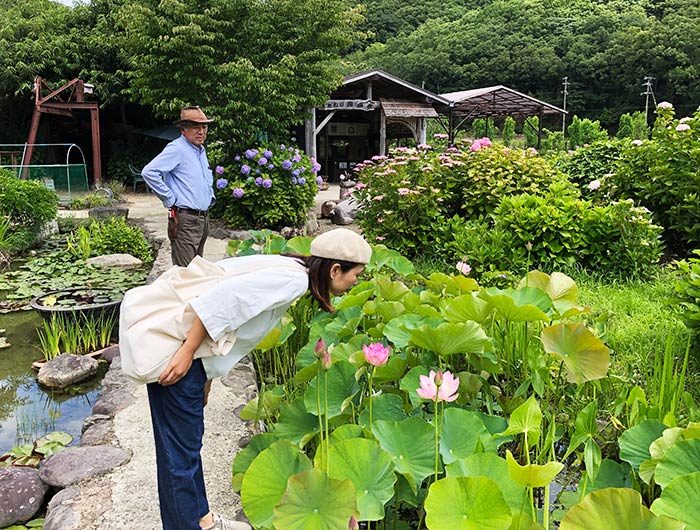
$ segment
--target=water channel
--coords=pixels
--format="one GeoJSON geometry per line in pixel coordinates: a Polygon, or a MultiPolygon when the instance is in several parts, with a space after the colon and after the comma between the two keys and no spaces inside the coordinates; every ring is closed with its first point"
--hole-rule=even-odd
{"type": "Polygon", "coordinates": [[[74,394],[49,390],[39,386],[36,379],[37,371],[31,366],[32,362],[43,358],[39,345],[37,329],[41,324],[41,318],[36,311],[17,311],[9,313],[0,314],[0,328],[5,330],[3,334],[12,346],[0,350],[0,454],[9,450],[15,445],[27,444],[52,431],[63,431],[73,435],[73,445],[79,442],[83,420],[91,414],[92,407],[99,394],[99,378],[76,389],[74,394]]]}

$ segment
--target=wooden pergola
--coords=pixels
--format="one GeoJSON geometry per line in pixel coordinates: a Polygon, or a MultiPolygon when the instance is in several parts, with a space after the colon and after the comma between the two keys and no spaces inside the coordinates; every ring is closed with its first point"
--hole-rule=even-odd
{"type": "Polygon", "coordinates": [[[479,118],[501,118],[511,116],[522,116],[526,125],[534,128],[527,118],[533,116],[539,117],[537,130],[538,140],[538,150],[541,146],[542,130],[542,118],[546,115],[556,114],[567,115],[566,111],[560,108],[502,85],[440,94],[441,98],[448,101],[448,107],[437,109],[448,117],[448,127],[449,143],[453,144],[455,132],[467,121],[479,118]]]}
{"type": "Polygon", "coordinates": [[[35,96],[35,103],[27,145],[22,162],[22,178],[26,178],[27,168],[30,162],[39,127],[42,114],[51,114],[75,118],[74,111],[79,110],[86,110],[90,112],[92,139],[93,177],[95,185],[99,185],[101,181],[101,163],[99,117],[99,111],[97,102],[85,101],[85,93],[92,93],[92,86],[79,79],[75,79],[54,90],[42,78],[36,77],[33,92],[35,96]],[[46,96],[42,95],[45,87],[48,92],[46,96]]]}

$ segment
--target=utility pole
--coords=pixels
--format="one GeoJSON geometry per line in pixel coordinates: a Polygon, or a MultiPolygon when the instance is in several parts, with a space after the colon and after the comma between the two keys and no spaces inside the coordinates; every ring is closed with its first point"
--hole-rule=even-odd
{"type": "MultiPolygon", "coordinates": [[[[562,79],[563,91],[563,110],[566,111],[566,103],[568,92],[568,87],[570,83],[568,81],[568,75],[562,79]]],[[[566,120],[566,116],[565,112],[562,116],[562,134],[565,135],[566,120]]]]}
{"type": "Polygon", "coordinates": [[[653,99],[654,105],[656,106],[655,96],[653,92],[652,83],[655,78],[648,76],[644,76],[644,82],[642,85],[643,88],[645,88],[645,92],[639,93],[646,96],[645,105],[645,120],[648,125],[648,116],[649,96],[651,95],[653,99]]]}

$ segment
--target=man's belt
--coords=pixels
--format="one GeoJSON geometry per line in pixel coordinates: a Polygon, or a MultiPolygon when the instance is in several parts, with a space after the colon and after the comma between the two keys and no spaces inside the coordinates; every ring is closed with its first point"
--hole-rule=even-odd
{"type": "Polygon", "coordinates": [[[191,215],[200,217],[204,217],[208,216],[208,211],[204,210],[199,210],[181,207],[174,207],[174,209],[177,213],[191,215]]]}

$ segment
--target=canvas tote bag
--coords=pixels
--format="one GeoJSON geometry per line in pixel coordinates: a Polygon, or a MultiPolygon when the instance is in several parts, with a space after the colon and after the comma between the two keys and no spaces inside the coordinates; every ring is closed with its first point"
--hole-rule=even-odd
{"type": "MultiPolygon", "coordinates": [[[[135,382],[143,384],[155,382],[164,371],[174,354],[184,341],[196,317],[188,302],[211,288],[224,279],[258,270],[266,266],[257,264],[229,271],[197,255],[187,267],[172,267],[150,284],[130,289],[125,295],[120,308],[119,333],[119,346],[123,373],[135,382]]],[[[194,358],[228,354],[236,340],[236,332],[232,331],[217,341],[207,336],[194,354],[194,358]]],[[[301,264],[276,264],[272,269],[306,270],[301,264]]]]}

